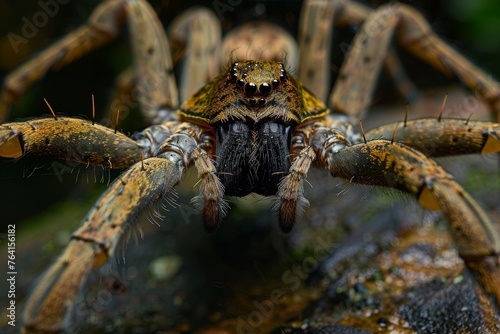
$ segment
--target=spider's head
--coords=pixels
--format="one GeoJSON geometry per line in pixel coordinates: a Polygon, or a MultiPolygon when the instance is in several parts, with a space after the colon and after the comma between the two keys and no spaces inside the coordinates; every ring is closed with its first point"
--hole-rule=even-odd
{"type": "Polygon", "coordinates": [[[258,107],[266,105],[268,98],[275,90],[279,88],[280,84],[285,81],[287,77],[286,72],[282,63],[261,61],[242,61],[233,63],[232,67],[228,72],[228,81],[234,84],[236,89],[245,103],[251,107],[258,107]]]}
{"type": "Polygon", "coordinates": [[[214,79],[197,92],[193,97],[186,101],[179,112],[184,120],[191,120],[195,122],[204,121],[212,125],[233,122],[237,120],[255,124],[268,121],[295,126],[309,117],[319,117],[326,114],[327,110],[323,103],[316,98],[291,75],[287,73],[282,63],[274,61],[250,60],[236,62],[226,71],[214,79]]]}

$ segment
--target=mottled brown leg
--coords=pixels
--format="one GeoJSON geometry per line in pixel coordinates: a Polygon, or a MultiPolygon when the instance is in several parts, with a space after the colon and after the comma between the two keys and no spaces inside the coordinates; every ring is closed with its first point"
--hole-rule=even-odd
{"type": "Polygon", "coordinates": [[[86,165],[98,166],[106,168],[126,168],[134,163],[154,155],[158,144],[172,134],[178,124],[177,122],[169,122],[162,125],[154,126],[146,129],[142,132],[134,135],[134,139],[128,137],[121,133],[87,120],[69,117],[55,116],[57,117],[42,117],[23,122],[16,122],[0,125],[0,157],[9,158],[19,158],[27,154],[54,158],[86,165]]]}
{"type": "Polygon", "coordinates": [[[24,122],[7,123],[0,126],[0,156],[7,158],[18,158],[26,154],[45,156],[88,165],[101,166],[107,168],[125,168],[142,159],[140,147],[131,139],[121,133],[86,120],[67,117],[43,117],[24,122]]]}
{"type": "Polygon", "coordinates": [[[168,138],[165,142],[159,149],[160,154],[172,154],[182,157],[185,166],[190,166],[193,162],[200,178],[200,194],[192,199],[193,203],[203,212],[204,226],[210,233],[219,227],[228,207],[227,203],[223,200],[224,188],[216,174],[217,172],[211,156],[214,150],[214,134],[206,129],[193,124],[183,123],[176,129],[175,134],[168,138]]]}
{"type": "Polygon", "coordinates": [[[310,167],[312,162],[317,158],[311,146],[306,146],[299,154],[293,163],[289,171],[289,173],[280,183],[277,195],[279,199],[277,206],[279,211],[279,223],[283,232],[290,232],[295,224],[296,217],[300,215],[305,206],[309,206],[309,203],[303,195],[303,181],[310,167]]]}
{"type": "Polygon", "coordinates": [[[351,123],[357,123],[371,103],[374,89],[395,29],[398,23],[399,18],[394,10],[390,7],[382,7],[369,15],[351,44],[345,60],[342,66],[337,80],[330,96],[329,104],[335,112],[340,112],[349,115],[351,123]]]}
{"type": "Polygon", "coordinates": [[[500,122],[500,84],[489,75],[473,64],[434,33],[425,18],[417,11],[409,6],[401,4],[396,4],[395,8],[400,18],[400,25],[397,30],[397,38],[400,44],[405,48],[447,75],[454,75],[469,87],[477,97],[484,100],[489,104],[492,111],[493,117],[498,122],[500,122]]]}
{"type": "MultiPolygon", "coordinates": [[[[330,96],[329,104],[335,111],[345,113],[350,116],[352,122],[357,122],[371,103],[373,90],[384,59],[389,47],[389,43],[394,32],[400,44],[405,48],[447,75],[455,75],[471,89],[480,98],[485,100],[490,106],[498,120],[500,116],[500,84],[470,62],[464,57],[450,47],[446,43],[433,33],[423,16],[409,6],[397,3],[392,5],[382,6],[369,15],[349,48],[349,52],[341,69],[339,77],[330,96]]],[[[352,17],[353,23],[359,23],[359,14],[352,17]]],[[[346,13],[340,20],[352,20],[346,13]]],[[[345,8],[351,7],[349,3],[345,8]]]]}
{"type": "MultiPolygon", "coordinates": [[[[397,123],[398,125],[394,140],[417,149],[421,152],[430,157],[437,157],[466,154],[484,154],[500,152],[500,124],[488,122],[453,119],[442,119],[430,118],[397,123]]],[[[388,124],[369,131],[366,135],[367,140],[380,139],[391,139],[396,124],[388,124]]]]}
{"type": "Polygon", "coordinates": [[[212,160],[204,150],[197,147],[193,152],[192,157],[199,176],[201,178],[200,185],[200,195],[196,196],[192,201],[198,207],[202,208],[204,224],[205,227],[208,232],[214,232],[221,224],[222,220],[226,214],[228,207],[227,202],[223,199],[224,193],[224,188],[221,182],[217,176],[217,172],[212,160]]]}
{"type": "Polygon", "coordinates": [[[158,124],[170,119],[170,114],[179,106],[178,91],[174,75],[170,49],[167,37],[162,25],[156,13],[146,0],[137,0],[135,1],[125,1],[125,8],[131,41],[130,41],[134,62],[134,69],[136,82],[137,96],[142,112],[151,124],[158,124]]]}
{"type": "Polygon", "coordinates": [[[98,6],[88,20],[88,22],[63,38],[20,67],[5,79],[0,95],[0,121],[7,119],[10,107],[32,84],[38,80],[48,71],[53,68],[57,69],[113,39],[119,32],[119,28],[123,20],[124,3],[120,1],[106,1],[98,6]]]}
{"type": "Polygon", "coordinates": [[[323,1],[306,1],[303,5],[300,18],[298,39],[300,48],[299,51],[300,66],[298,67],[297,76],[301,82],[317,96],[320,100],[325,101],[326,99],[330,82],[329,67],[335,11],[335,8],[331,2],[323,1]]]}
{"type": "Polygon", "coordinates": [[[348,147],[335,153],[325,148],[321,155],[321,161],[334,177],[340,177],[352,183],[356,183],[389,187],[407,192],[417,197],[420,204],[432,210],[442,210],[448,221],[451,232],[456,242],[459,253],[488,293],[492,293],[500,305],[500,234],[498,226],[470,196],[455,182],[451,176],[432,160],[420,152],[403,145],[384,140],[374,140],[364,144],[359,144],[348,147]]]}
{"type": "Polygon", "coordinates": [[[184,102],[208,82],[217,76],[220,72],[220,56],[221,40],[222,34],[219,20],[213,12],[207,9],[201,8],[195,8],[187,11],[175,19],[172,23],[169,30],[169,36],[173,43],[183,46],[180,52],[183,59],[182,74],[179,82],[181,82],[180,92],[180,101],[184,102]]]}
{"type": "Polygon", "coordinates": [[[6,78],[0,94],[0,121],[7,119],[10,107],[29,87],[51,69],[57,69],[71,62],[98,47],[107,43],[118,35],[123,22],[127,19],[130,31],[132,52],[134,56],[134,66],[137,88],[137,97],[141,105],[141,109],[151,123],[158,124],[167,118],[169,112],[178,107],[178,92],[173,74],[171,57],[167,38],[162,26],[151,6],[144,0],[131,1],[113,0],[108,0],[99,5],[93,12],[87,23],[63,38],[20,67],[6,78]]]}
{"type": "Polygon", "coordinates": [[[350,133],[351,129],[349,124],[331,119],[327,120],[300,127],[296,130],[292,139],[292,146],[291,151],[293,163],[287,176],[283,178],[279,185],[277,196],[277,200],[274,206],[278,210],[280,227],[285,232],[290,232],[295,224],[296,218],[309,203],[303,195],[303,181],[311,165],[317,158],[317,154],[324,147],[332,151],[336,151],[349,145],[349,141],[340,133],[350,133]],[[316,141],[310,141],[311,136],[315,136],[316,141]]]}
{"type": "MultiPolygon", "coordinates": [[[[330,63],[332,47],[332,37],[334,26],[338,25],[355,24],[360,25],[368,16],[371,12],[370,8],[354,2],[339,0],[332,1],[326,0],[309,0],[304,2],[301,12],[301,17],[299,25],[299,34],[298,38],[299,46],[299,56],[300,64],[297,69],[297,76],[303,84],[315,94],[322,101],[326,100],[330,83],[330,63]]],[[[348,47],[341,44],[340,49],[345,51],[348,47]]]]}
{"type": "Polygon", "coordinates": [[[180,157],[170,155],[170,160],[165,157],[159,158],[152,158],[135,164],[113,183],[100,198],[82,222],[82,226],[74,233],[70,242],[65,251],[43,276],[28,300],[23,315],[23,325],[25,333],[61,333],[70,314],[77,296],[92,268],[101,266],[114,252],[123,234],[145,208],[171,190],[181,179],[182,173],[185,167],[180,157]]]}

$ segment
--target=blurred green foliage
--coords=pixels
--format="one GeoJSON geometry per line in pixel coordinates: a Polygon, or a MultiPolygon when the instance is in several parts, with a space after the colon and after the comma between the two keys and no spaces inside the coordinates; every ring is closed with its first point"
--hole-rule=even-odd
{"type": "Polygon", "coordinates": [[[463,45],[467,45],[467,49],[474,53],[474,57],[477,63],[493,72],[497,79],[500,74],[500,62],[497,60],[500,55],[500,1],[496,0],[477,0],[473,1],[467,0],[445,0],[444,3],[447,13],[454,22],[454,28],[463,45]]]}

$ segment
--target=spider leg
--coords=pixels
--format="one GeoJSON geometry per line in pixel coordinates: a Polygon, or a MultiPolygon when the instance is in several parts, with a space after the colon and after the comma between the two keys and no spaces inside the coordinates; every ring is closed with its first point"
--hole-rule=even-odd
{"type": "Polygon", "coordinates": [[[500,122],[500,84],[489,75],[473,64],[462,55],[451,47],[444,41],[431,31],[431,27],[425,19],[419,12],[407,5],[398,4],[395,7],[400,17],[400,26],[397,31],[397,37],[401,45],[405,48],[433,66],[445,74],[453,74],[469,87],[480,99],[484,99],[490,106],[494,116],[496,116],[496,120],[500,122]]]}
{"type": "Polygon", "coordinates": [[[277,200],[274,205],[279,214],[279,223],[283,232],[290,232],[294,225],[297,217],[309,203],[303,195],[303,181],[313,162],[317,160],[317,153],[321,149],[317,146],[317,142],[312,142],[308,144],[312,135],[319,136],[325,140],[325,144],[328,149],[335,151],[341,149],[350,144],[349,140],[340,133],[349,134],[352,130],[349,124],[329,118],[324,121],[318,121],[314,123],[300,127],[296,130],[292,139],[292,147],[291,152],[293,163],[289,170],[289,174],[280,182],[277,194],[277,200]]]}
{"type": "Polygon", "coordinates": [[[393,33],[398,21],[398,17],[392,7],[381,7],[369,15],[354,39],[340,71],[339,76],[330,97],[329,103],[335,112],[342,112],[349,115],[353,123],[360,119],[372,100],[373,91],[383,63],[385,53],[389,48],[393,33]]]}
{"type": "Polygon", "coordinates": [[[205,151],[197,147],[193,152],[193,159],[198,173],[201,178],[200,187],[200,195],[193,198],[192,202],[199,207],[202,207],[204,226],[208,232],[213,232],[219,227],[228,209],[228,203],[223,199],[224,193],[224,188],[220,180],[217,176],[217,172],[213,162],[205,151]]]}
{"type": "Polygon", "coordinates": [[[82,164],[100,166],[107,168],[125,168],[148,157],[154,156],[160,143],[172,134],[178,122],[170,122],[150,127],[130,138],[121,133],[87,120],[69,117],[57,116],[53,117],[42,117],[23,122],[16,122],[0,125],[0,157],[9,158],[19,158],[26,154],[30,154],[64,160],[82,164]]]}
{"type": "Polygon", "coordinates": [[[213,12],[207,9],[199,7],[188,10],[173,21],[169,29],[169,36],[174,44],[180,44],[184,46],[181,51],[181,55],[184,59],[182,69],[180,93],[180,100],[185,101],[208,82],[217,76],[220,71],[220,59],[221,37],[222,34],[219,20],[213,12]]]}
{"type": "MultiPolygon", "coordinates": [[[[315,1],[305,1],[303,7],[300,18],[299,33],[300,56],[301,64],[298,68],[297,76],[303,84],[307,87],[322,101],[326,101],[330,82],[332,41],[333,25],[340,26],[354,25],[360,26],[372,12],[370,8],[359,3],[341,0],[333,1],[315,1]]],[[[395,81],[396,86],[408,100],[412,100],[418,95],[418,91],[407,77],[399,59],[393,48],[389,48],[384,59],[385,67],[395,81]]],[[[347,43],[343,42],[338,47],[343,52],[350,48],[347,43]]]]}
{"type": "Polygon", "coordinates": [[[63,332],[66,321],[71,311],[77,294],[85,282],[91,270],[104,264],[114,252],[124,231],[128,229],[127,224],[135,220],[140,213],[150,204],[171,190],[180,180],[185,167],[180,156],[171,153],[155,158],[151,158],[135,164],[116,180],[110,186],[90,211],[79,229],[75,231],[69,244],[64,252],[43,276],[31,295],[24,310],[23,319],[23,325],[26,330],[34,332],[42,331],[46,333],[63,332]]]}
{"type": "Polygon", "coordinates": [[[171,151],[184,156],[186,166],[193,162],[200,178],[200,194],[192,199],[192,203],[198,207],[203,214],[204,226],[208,232],[212,232],[219,227],[226,213],[228,206],[227,202],[223,199],[224,193],[224,188],[219,178],[213,160],[209,157],[213,154],[214,148],[215,134],[211,131],[193,124],[181,123],[174,136],[168,139],[159,149],[160,154],[171,151]],[[183,148],[188,144],[190,149],[183,148]],[[186,143],[191,142],[191,144],[186,143]]]}
{"type": "Polygon", "coordinates": [[[136,81],[138,92],[138,100],[141,106],[141,110],[145,116],[149,119],[151,124],[158,124],[168,118],[171,111],[176,109],[179,105],[178,96],[178,91],[173,72],[173,67],[170,48],[166,34],[156,14],[147,1],[141,0],[136,1],[127,1],[125,6],[131,38],[131,45],[134,61],[134,66],[136,81]]]}
{"type": "Polygon", "coordinates": [[[277,194],[279,201],[276,205],[279,209],[279,223],[283,232],[290,232],[294,225],[296,218],[301,212],[305,206],[310,205],[303,195],[303,181],[313,161],[316,160],[316,155],[310,146],[307,146],[303,149],[302,149],[290,168],[289,173],[280,183],[277,194]]]}
{"type": "Polygon", "coordinates": [[[86,24],[64,37],[10,74],[5,80],[0,95],[0,120],[7,119],[10,107],[31,85],[51,69],[56,69],[68,63],[115,38],[118,34],[126,17],[128,23],[131,37],[131,47],[133,52],[135,65],[135,73],[141,109],[151,122],[157,124],[166,117],[165,113],[157,113],[164,108],[171,110],[178,106],[178,97],[176,84],[172,71],[172,62],[168,43],[165,32],[154,11],[145,0],[132,1],[114,0],[108,0],[96,7],[86,24]]]}
{"type": "Polygon", "coordinates": [[[299,58],[302,64],[298,67],[297,76],[301,82],[317,96],[320,100],[325,101],[328,93],[328,89],[330,82],[330,53],[332,49],[333,24],[343,25],[348,24],[361,24],[368,16],[371,10],[370,8],[355,2],[339,1],[328,1],[305,1],[301,13],[298,39],[300,48],[299,51],[299,58]],[[344,19],[347,17],[350,19],[348,22],[344,19]]]}
{"type": "MultiPolygon", "coordinates": [[[[354,40],[350,48],[349,53],[342,67],[336,84],[330,96],[329,103],[335,111],[347,113],[353,121],[359,120],[370,103],[377,78],[394,32],[396,32],[399,43],[405,48],[447,75],[455,75],[481,98],[487,101],[496,116],[500,118],[500,84],[470,62],[434,34],[423,16],[410,7],[398,3],[381,7],[368,16],[354,40]]],[[[356,15],[352,20],[356,23],[360,20],[356,15]]],[[[349,20],[347,14],[344,19],[349,20]]]]}
{"type": "MultiPolygon", "coordinates": [[[[425,154],[429,157],[439,157],[464,154],[484,154],[500,152],[500,124],[489,122],[454,119],[443,119],[427,118],[425,119],[413,120],[398,124],[396,132],[393,140],[417,149],[425,154]]],[[[396,124],[388,124],[374,129],[365,134],[368,140],[379,139],[391,139],[396,124]]]]}
{"type": "MultiPolygon", "coordinates": [[[[331,172],[334,177],[339,177],[354,183],[389,187],[410,193],[417,197],[421,205],[432,210],[442,210],[447,219],[459,253],[465,262],[488,293],[492,293],[500,305],[500,234],[498,227],[470,195],[463,190],[439,165],[422,153],[402,144],[384,140],[374,140],[368,142],[347,147],[335,152],[326,147],[326,142],[318,155],[318,161],[331,172]]],[[[310,145],[318,145],[325,140],[323,136],[312,136],[310,145]]]]}
{"type": "MultiPolygon", "coordinates": [[[[157,157],[150,158],[134,164],[106,190],[83,221],[81,226],[73,235],[67,249],[43,277],[28,301],[24,315],[24,326],[31,331],[63,331],[66,318],[69,316],[75,296],[81,288],[91,269],[102,265],[114,252],[124,231],[128,230],[126,224],[134,221],[147,206],[168,192],[181,180],[182,174],[193,161],[193,152],[200,147],[196,142],[201,135],[201,129],[192,125],[181,124],[175,128],[175,133],[167,138],[155,151],[157,157]]],[[[139,137],[138,141],[149,141],[154,147],[154,141],[161,138],[156,135],[152,126],[139,137]]]]}

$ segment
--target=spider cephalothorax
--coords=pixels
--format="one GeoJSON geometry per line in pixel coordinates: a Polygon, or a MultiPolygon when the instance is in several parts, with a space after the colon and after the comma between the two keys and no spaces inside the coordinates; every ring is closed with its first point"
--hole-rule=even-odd
{"type": "Polygon", "coordinates": [[[224,72],[186,102],[180,110],[181,117],[184,121],[203,122],[207,128],[211,129],[215,138],[215,147],[204,147],[209,152],[214,152],[218,175],[227,195],[244,196],[252,192],[266,196],[276,194],[279,182],[291,166],[290,152],[292,136],[296,127],[307,119],[325,116],[326,107],[292,77],[287,75],[282,63],[270,61],[241,61],[233,64],[230,70],[224,72]]]}
{"type": "Polygon", "coordinates": [[[262,123],[269,121],[273,121],[294,126],[308,119],[324,116],[326,112],[326,108],[322,102],[316,98],[294,78],[287,74],[282,63],[271,61],[241,61],[233,64],[230,70],[223,72],[186,102],[182,107],[180,113],[182,119],[195,121],[200,119],[212,125],[220,124],[238,120],[245,122],[262,123]]]}
{"type": "MultiPolygon", "coordinates": [[[[213,156],[218,179],[209,187],[218,193],[233,196],[243,196],[253,193],[267,196],[276,194],[280,182],[289,169],[294,158],[290,153],[296,149],[291,140],[298,126],[307,124],[314,119],[323,118],[328,112],[323,103],[316,98],[292,76],[287,74],[282,63],[273,61],[240,61],[233,63],[231,68],[222,73],[198,92],[181,107],[179,114],[182,121],[194,123],[202,128],[206,138],[215,138],[202,147],[205,151],[213,156]]],[[[219,225],[226,207],[223,199],[206,202],[206,196],[202,195],[195,202],[204,205],[205,221],[209,230],[219,225]],[[209,209],[213,205],[218,205],[219,209],[209,209]]]]}
{"type": "MultiPolygon", "coordinates": [[[[24,88],[50,68],[59,66],[116,35],[124,18],[128,20],[135,59],[135,72],[142,112],[154,125],[130,137],[91,121],[64,116],[42,117],[23,122],[4,123],[0,127],[0,157],[17,159],[25,154],[41,155],[106,168],[128,168],[102,195],[74,233],[66,250],[41,279],[25,308],[24,319],[26,331],[62,332],[75,299],[91,270],[103,264],[115,251],[128,223],[134,221],[147,206],[171,191],[181,180],[183,173],[192,165],[198,172],[200,194],[193,200],[201,207],[206,229],[212,232],[220,225],[228,208],[224,195],[243,196],[252,193],[275,197],[280,226],[284,232],[290,231],[307,200],[303,196],[303,181],[312,165],[328,170],[332,176],[355,183],[388,187],[412,194],[425,208],[442,210],[448,221],[460,255],[486,291],[500,302],[500,234],[496,222],[431,158],[457,154],[492,153],[500,151],[500,124],[462,119],[431,118],[386,125],[356,136],[348,120],[358,120],[368,107],[376,80],[385,59],[396,57],[389,45],[394,31],[403,47],[447,73],[453,73],[478,92],[498,116],[500,85],[449,47],[432,32],[421,15],[405,5],[395,4],[374,11],[350,1],[305,1],[299,37],[300,53],[291,38],[282,30],[269,25],[244,25],[224,39],[225,47],[220,47],[219,21],[209,10],[197,9],[180,17],[171,28],[171,36],[180,36],[187,31],[186,46],[190,55],[186,59],[181,94],[177,92],[167,38],[152,8],[144,0],[130,1],[107,0],[96,9],[88,24],[63,39],[7,78],[0,96],[0,116],[4,116],[8,107],[24,88]],[[275,56],[283,51],[260,53],[264,59],[239,60],[217,75],[220,49],[238,50],[237,41],[260,40],[277,40],[283,42],[276,44],[301,54],[295,78],[275,56]],[[324,103],[331,44],[331,28],[334,21],[343,24],[362,24],[330,96],[329,109],[324,103]],[[190,97],[179,108],[177,95],[190,97]],[[430,142],[434,149],[425,149],[430,142]]],[[[247,45],[244,49],[250,55],[257,54],[247,45]]]]}

